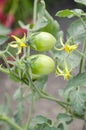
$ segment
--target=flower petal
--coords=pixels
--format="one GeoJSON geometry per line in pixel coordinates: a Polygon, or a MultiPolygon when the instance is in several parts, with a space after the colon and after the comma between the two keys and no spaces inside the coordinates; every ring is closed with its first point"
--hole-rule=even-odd
{"type": "Polygon", "coordinates": [[[18,45],[16,44],[10,44],[10,46],[14,48],[18,48],[18,45]]]}
{"type": "Polygon", "coordinates": [[[10,36],[13,37],[17,42],[21,42],[21,41],[17,36],[13,35],[10,36]]]}
{"type": "Polygon", "coordinates": [[[26,44],[22,42],[20,44],[21,47],[26,47],[26,44]]]}

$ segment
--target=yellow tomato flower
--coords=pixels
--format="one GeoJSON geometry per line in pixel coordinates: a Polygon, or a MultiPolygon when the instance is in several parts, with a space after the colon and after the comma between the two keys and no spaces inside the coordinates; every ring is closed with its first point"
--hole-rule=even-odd
{"type": "Polygon", "coordinates": [[[76,50],[78,46],[77,44],[75,45],[70,45],[70,40],[72,39],[68,39],[66,43],[64,44],[62,40],[62,38],[60,38],[60,42],[62,46],[62,48],[55,48],[60,51],[63,50],[65,50],[65,52],[70,53],[72,51],[76,50]]]}
{"type": "Polygon", "coordinates": [[[26,39],[26,35],[25,33],[23,38],[21,38],[21,39],[14,35],[12,35],[10,36],[14,38],[16,42],[15,43],[13,42],[10,46],[14,48],[18,48],[18,54],[21,53],[22,47],[26,47],[25,41],[26,39]]]}
{"type": "Polygon", "coordinates": [[[68,67],[66,63],[65,62],[65,67],[62,71],[61,67],[60,69],[58,65],[56,71],[56,76],[63,76],[65,80],[67,80],[73,75],[70,74],[72,70],[73,69],[68,70],[68,67]]]}

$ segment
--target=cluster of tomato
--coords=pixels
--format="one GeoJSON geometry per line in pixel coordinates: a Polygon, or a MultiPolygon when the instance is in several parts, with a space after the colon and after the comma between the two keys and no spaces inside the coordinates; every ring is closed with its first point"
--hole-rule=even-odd
{"type": "MultiPolygon", "coordinates": [[[[35,50],[37,50],[35,51],[39,53],[37,54],[38,53],[28,56],[30,57],[25,56],[27,57],[26,59],[25,57],[25,62],[23,62],[24,60],[22,60],[22,56],[17,63],[16,61],[15,64],[13,67],[13,71],[17,73],[18,75],[19,70],[20,70],[22,79],[26,77],[26,79],[28,79],[28,75],[27,73],[28,69],[26,69],[25,63],[26,61],[28,65],[29,62],[32,74],[31,75],[32,79],[36,79],[42,76],[47,75],[53,72],[55,68],[55,64],[54,60],[49,56],[42,53],[44,53],[52,49],[53,48],[54,48],[56,41],[55,37],[51,34],[47,32],[39,32],[35,34],[33,32],[29,37],[28,42],[30,42],[26,45],[27,44],[23,41],[27,40],[25,38],[19,39],[18,37],[14,36],[13,35],[14,39],[15,37],[16,43],[12,45],[12,47],[16,47],[20,49],[20,47],[24,47],[24,48],[29,46],[31,49],[35,50]]],[[[22,52],[21,50],[21,53],[18,49],[18,54],[21,54],[22,52]]]]}
{"type": "MultiPolygon", "coordinates": [[[[55,67],[55,63],[53,59],[50,57],[46,55],[42,54],[35,54],[37,55],[33,55],[29,57],[31,60],[35,58],[37,59],[33,61],[31,65],[32,73],[38,77],[42,75],[47,75],[52,72],[53,72],[55,67]]],[[[56,41],[55,37],[51,34],[47,32],[42,32],[38,33],[38,34],[34,36],[35,37],[31,39],[31,48],[36,49],[34,50],[41,52],[45,52],[51,50],[55,45],[56,41]],[[35,44],[35,48],[34,47],[35,44]]]]}

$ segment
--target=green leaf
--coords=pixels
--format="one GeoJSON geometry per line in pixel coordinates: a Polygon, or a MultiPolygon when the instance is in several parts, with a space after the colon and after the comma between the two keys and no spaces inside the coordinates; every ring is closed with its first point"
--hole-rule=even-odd
{"type": "Polygon", "coordinates": [[[79,115],[82,115],[83,114],[84,106],[84,98],[82,94],[79,90],[75,90],[71,92],[70,95],[70,100],[71,106],[72,106],[74,111],[79,115]]]}
{"type": "MultiPolygon", "coordinates": [[[[31,130],[61,130],[63,129],[52,127],[50,127],[44,124],[42,125],[40,125],[36,128],[31,130]]],[[[67,130],[66,128],[65,130],[67,130]]]]}
{"type": "Polygon", "coordinates": [[[48,22],[48,20],[44,17],[42,17],[38,19],[36,23],[32,29],[32,31],[36,31],[39,30],[44,27],[47,26],[48,22]]]}
{"type": "Polygon", "coordinates": [[[73,69],[77,67],[80,63],[81,57],[80,59],[81,55],[76,52],[72,52],[68,58],[66,60],[67,63],[71,70],[72,69],[73,69]]]}
{"type": "Polygon", "coordinates": [[[66,17],[71,18],[75,16],[79,16],[77,17],[84,15],[86,15],[83,10],[79,9],[74,9],[72,10],[67,9],[59,11],[56,13],[56,16],[60,17],[64,17],[65,18],[66,17]]]}
{"type": "Polygon", "coordinates": [[[62,130],[68,130],[68,125],[64,122],[60,122],[57,127],[58,128],[62,130]]]}
{"type": "Polygon", "coordinates": [[[34,119],[33,119],[31,123],[32,123],[31,126],[31,128],[34,128],[34,130],[61,130],[61,129],[53,127],[51,127],[52,125],[52,121],[49,119],[41,115],[36,116],[34,119]]]}
{"type": "Polygon", "coordinates": [[[2,45],[8,40],[8,36],[6,36],[0,35],[0,45],[2,45]]]}
{"type": "Polygon", "coordinates": [[[61,128],[61,130],[67,130],[68,125],[67,124],[71,123],[73,119],[72,119],[71,115],[69,115],[66,113],[59,113],[56,118],[58,123],[57,126],[57,128],[61,128]]]}
{"type": "Polygon", "coordinates": [[[7,28],[0,24],[0,35],[6,35],[10,33],[11,31],[11,30],[7,28]]]}
{"type": "Polygon", "coordinates": [[[57,38],[57,35],[59,31],[59,23],[54,19],[53,18],[45,9],[45,13],[44,16],[48,21],[48,23],[46,27],[41,30],[44,31],[51,33],[53,35],[57,38]]]}
{"type": "Polygon", "coordinates": [[[56,13],[56,16],[61,17],[67,17],[74,14],[71,10],[67,9],[59,11],[56,13]]]}
{"type": "MultiPolygon", "coordinates": [[[[74,43],[80,44],[84,42],[85,34],[85,29],[81,21],[82,20],[77,20],[72,23],[70,25],[67,31],[67,38],[72,37],[73,37],[74,43]],[[77,30],[77,31],[76,32],[76,30],[77,30]]],[[[82,19],[84,20],[84,24],[86,24],[86,18],[82,19]]]]}
{"type": "Polygon", "coordinates": [[[41,115],[39,115],[35,117],[32,121],[32,125],[35,126],[38,124],[42,125],[43,124],[51,125],[52,121],[51,123],[51,120],[41,115]]]}
{"type": "Polygon", "coordinates": [[[59,113],[56,118],[59,122],[60,121],[67,123],[70,123],[72,121],[72,117],[69,115],[65,113],[59,113]]]}
{"type": "Polygon", "coordinates": [[[86,5],[86,0],[73,0],[76,2],[81,4],[86,5]]]}
{"type": "Polygon", "coordinates": [[[38,14],[39,18],[42,18],[42,16],[45,17],[48,22],[47,26],[46,26],[40,30],[43,31],[48,32],[55,36],[57,39],[57,35],[59,30],[59,23],[55,20],[53,18],[48,12],[45,7],[45,3],[44,0],[40,0],[42,1],[39,1],[38,8],[38,14]]]}
{"type": "Polygon", "coordinates": [[[22,21],[19,21],[19,24],[20,26],[28,31],[28,30],[33,32],[36,31],[37,31],[43,28],[48,24],[48,20],[43,16],[44,17],[39,17],[35,24],[36,25],[30,24],[25,25],[22,21]]]}
{"type": "Polygon", "coordinates": [[[64,90],[64,92],[69,91],[73,88],[80,86],[86,86],[86,73],[85,72],[80,74],[79,74],[74,77],[68,81],[66,86],[64,90]]]}

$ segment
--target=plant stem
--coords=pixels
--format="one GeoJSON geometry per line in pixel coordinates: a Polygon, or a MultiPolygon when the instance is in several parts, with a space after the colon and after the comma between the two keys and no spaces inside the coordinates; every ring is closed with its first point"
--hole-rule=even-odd
{"type": "Polygon", "coordinates": [[[3,115],[0,115],[0,120],[3,121],[4,121],[10,125],[17,130],[25,130],[19,126],[8,117],[3,115]]]}
{"type": "Polygon", "coordinates": [[[80,17],[79,17],[85,30],[85,35],[84,42],[82,50],[82,54],[83,54],[81,58],[80,65],[79,72],[80,74],[83,70],[84,59],[85,55],[86,47],[86,27],[84,22],[82,18],[80,17]]]}
{"type": "Polygon", "coordinates": [[[70,105],[66,103],[59,100],[55,98],[50,95],[47,96],[42,94],[41,97],[48,100],[56,102],[58,104],[64,108],[66,108],[67,105],[70,105]]]}
{"type": "Polygon", "coordinates": [[[29,109],[29,113],[28,118],[26,123],[25,130],[28,130],[30,126],[30,124],[32,117],[33,108],[34,104],[34,99],[33,94],[32,92],[32,97],[31,104],[29,109]]]}
{"type": "Polygon", "coordinates": [[[6,64],[7,67],[10,72],[10,67],[4,54],[2,55],[1,56],[6,64]]]}
{"type": "Polygon", "coordinates": [[[36,23],[37,13],[37,6],[38,0],[34,0],[34,4],[33,17],[33,23],[35,24],[36,23]]]}
{"type": "Polygon", "coordinates": [[[8,51],[6,53],[10,56],[15,60],[17,59],[8,51]]]}

